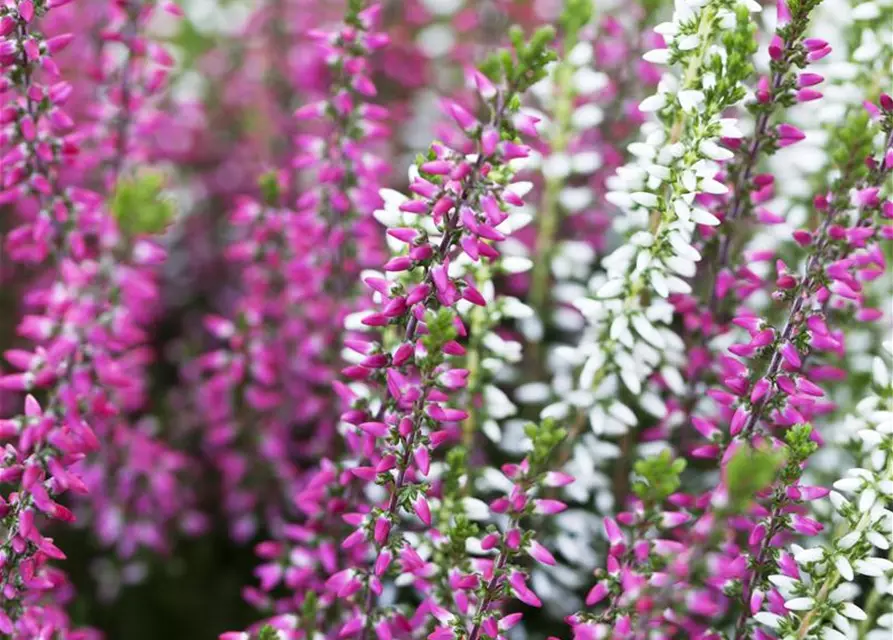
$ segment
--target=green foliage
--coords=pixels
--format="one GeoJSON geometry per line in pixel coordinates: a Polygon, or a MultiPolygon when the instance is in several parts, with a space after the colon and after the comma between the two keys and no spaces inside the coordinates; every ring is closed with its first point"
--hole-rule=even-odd
{"type": "Polygon", "coordinates": [[[425,324],[429,333],[421,338],[422,342],[430,357],[436,358],[440,357],[441,348],[448,342],[456,338],[457,332],[455,325],[453,324],[454,316],[453,312],[447,308],[442,308],[436,311],[432,310],[427,311],[425,317],[425,324]]]}
{"type": "Polygon", "coordinates": [[[785,435],[786,446],[785,451],[786,463],[780,472],[779,479],[784,486],[789,486],[795,484],[802,474],[802,464],[817,450],[818,446],[811,438],[812,428],[810,424],[794,425],[785,435]]]}
{"type": "Polygon", "coordinates": [[[729,493],[729,508],[734,512],[741,512],[753,500],[755,496],[773,483],[786,457],[786,451],[781,449],[755,448],[748,444],[744,444],[732,457],[726,465],[726,482],[729,493]]]}
{"type": "Polygon", "coordinates": [[[280,640],[277,633],[278,632],[268,625],[262,628],[257,637],[257,640],[280,640]]]}
{"type": "Polygon", "coordinates": [[[358,15],[364,10],[366,4],[366,0],[348,0],[344,18],[345,23],[356,28],[360,29],[364,28],[358,15]]]}
{"type": "Polygon", "coordinates": [[[546,76],[546,64],[557,59],[555,52],[549,47],[555,37],[555,29],[550,26],[539,27],[526,43],[521,27],[513,26],[509,32],[509,37],[512,44],[512,49],[504,49],[490,56],[479,67],[480,71],[496,83],[504,80],[509,89],[509,99],[513,100],[521,93],[546,76]]]}
{"type": "Polygon", "coordinates": [[[278,177],[274,171],[269,171],[260,176],[258,183],[264,203],[270,206],[278,204],[280,197],[280,187],[278,177]]]}
{"type": "Polygon", "coordinates": [[[467,460],[468,456],[467,451],[464,447],[459,446],[451,449],[446,456],[446,468],[443,479],[443,492],[445,497],[458,497],[461,492],[461,485],[462,477],[467,474],[467,460]]]}
{"type": "Polygon", "coordinates": [[[546,468],[553,451],[563,441],[567,434],[565,429],[558,426],[553,419],[545,419],[539,424],[531,423],[525,426],[525,435],[530,438],[533,444],[533,448],[528,457],[532,475],[538,473],[546,468]]]}
{"type": "Polygon", "coordinates": [[[677,490],[681,483],[680,476],[686,467],[686,460],[681,458],[674,459],[670,450],[664,450],[660,454],[637,461],[634,466],[634,470],[636,477],[632,486],[632,491],[645,503],[649,505],[659,504],[677,490]]]}
{"type": "Polygon", "coordinates": [[[567,37],[577,34],[592,18],[594,11],[593,0],[566,0],[564,9],[559,19],[559,23],[564,31],[567,37]]]}
{"type": "Polygon", "coordinates": [[[839,169],[839,175],[832,185],[832,189],[835,194],[845,194],[869,173],[864,163],[864,159],[872,154],[873,150],[872,142],[876,129],[871,120],[867,111],[861,107],[850,111],[842,127],[837,128],[831,135],[829,156],[833,165],[839,169]]]}
{"type": "Polygon", "coordinates": [[[736,29],[723,33],[722,40],[726,54],[724,61],[718,54],[712,56],[708,67],[717,77],[716,88],[706,92],[708,101],[714,99],[718,105],[727,105],[741,100],[744,96],[745,90],[742,84],[755,72],[752,63],[753,56],[758,47],[756,39],[756,26],[745,7],[739,5],[736,10],[736,29]]]}
{"type": "Polygon", "coordinates": [[[175,216],[174,202],[164,195],[164,176],[155,172],[145,172],[133,178],[122,178],[118,183],[111,198],[110,209],[125,234],[129,236],[141,234],[150,234],[162,232],[175,216]]]}

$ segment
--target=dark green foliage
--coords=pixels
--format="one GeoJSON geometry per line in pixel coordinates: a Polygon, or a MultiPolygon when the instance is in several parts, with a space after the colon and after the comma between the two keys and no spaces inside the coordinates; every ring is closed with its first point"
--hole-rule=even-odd
{"type": "Polygon", "coordinates": [[[639,460],[634,464],[635,479],[632,486],[632,491],[648,505],[658,505],[678,489],[681,483],[680,474],[686,469],[686,460],[681,458],[674,459],[670,450],[664,450],[659,455],[639,460]]]}
{"type": "Polygon", "coordinates": [[[129,236],[158,233],[164,230],[176,214],[174,203],[164,196],[164,178],[161,174],[153,172],[145,172],[133,178],[120,179],[111,199],[110,208],[124,233],[129,236]]]}

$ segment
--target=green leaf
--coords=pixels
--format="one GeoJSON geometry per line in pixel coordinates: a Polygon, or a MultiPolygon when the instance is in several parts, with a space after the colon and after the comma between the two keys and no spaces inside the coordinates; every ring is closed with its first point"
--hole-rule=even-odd
{"type": "Polygon", "coordinates": [[[274,630],[271,626],[267,625],[262,628],[257,637],[257,640],[279,640],[279,636],[276,630],[274,630]]]}
{"type": "Polygon", "coordinates": [[[124,178],[119,181],[111,198],[110,209],[121,229],[128,236],[159,233],[165,229],[174,217],[176,211],[173,201],[164,195],[164,178],[160,173],[148,171],[132,178],[124,178]]]}
{"type": "Polygon", "coordinates": [[[736,512],[743,510],[754,498],[759,493],[771,485],[775,479],[786,457],[785,451],[780,449],[774,450],[763,448],[753,448],[749,444],[745,444],[735,453],[726,465],[726,482],[729,492],[729,506],[736,512]]]}
{"type": "Polygon", "coordinates": [[[268,205],[273,206],[279,203],[280,195],[280,187],[278,178],[275,171],[270,171],[260,176],[258,181],[263,201],[268,205]]]}
{"type": "Polygon", "coordinates": [[[668,497],[677,490],[681,483],[680,476],[686,467],[686,461],[682,458],[674,459],[670,450],[665,450],[657,455],[637,461],[634,465],[635,477],[632,486],[632,491],[648,505],[656,505],[661,503],[668,497]]]}

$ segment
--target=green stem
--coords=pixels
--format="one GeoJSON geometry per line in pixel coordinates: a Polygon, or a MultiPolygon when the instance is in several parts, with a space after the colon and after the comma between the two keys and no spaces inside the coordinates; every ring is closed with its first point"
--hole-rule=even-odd
{"type": "MultiPolygon", "coordinates": [[[[550,306],[549,292],[550,270],[555,247],[555,243],[561,219],[561,212],[559,204],[560,193],[565,184],[566,176],[555,176],[546,179],[541,211],[537,219],[537,236],[530,296],[532,306],[543,319],[550,306]]],[[[552,154],[564,153],[569,144],[571,131],[571,121],[576,93],[573,87],[573,66],[563,59],[554,73],[555,99],[553,134],[550,144],[552,154]]],[[[568,33],[565,44],[565,56],[576,44],[576,34],[568,33]]]]}

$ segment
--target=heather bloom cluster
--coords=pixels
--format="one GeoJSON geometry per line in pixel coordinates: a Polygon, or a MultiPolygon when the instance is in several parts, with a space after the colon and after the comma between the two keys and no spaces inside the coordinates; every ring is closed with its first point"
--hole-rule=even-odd
{"type": "Polygon", "coordinates": [[[846,436],[840,439],[853,447],[856,466],[832,484],[833,489],[828,496],[834,511],[834,529],[826,544],[811,546],[792,545],[779,567],[783,572],[769,577],[773,596],[765,610],[755,615],[757,621],[781,636],[790,633],[807,638],[817,637],[837,640],[857,635],[882,637],[890,629],[891,578],[893,574],[893,563],[889,558],[891,527],[891,506],[890,417],[891,381],[887,356],[875,356],[872,375],[872,392],[858,403],[855,414],[846,417],[846,436]],[[868,596],[864,601],[865,610],[853,602],[863,592],[856,579],[857,575],[868,577],[868,596]],[[878,628],[868,634],[876,623],[878,628]]]}
{"type": "Polygon", "coordinates": [[[639,640],[688,636],[705,640],[879,640],[893,634],[893,312],[888,264],[893,244],[893,4],[888,0],[536,0],[337,0],[4,0],[0,13],[0,636],[17,640],[217,637],[223,640],[639,640]]]}
{"type": "Polygon", "coordinates": [[[191,365],[189,375],[202,378],[197,402],[204,417],[214,423],[205,436],[224,479],[223,499],[232,515],[232,533],[244,541],[255,535],[259,510],[272,522],[281,521],[303,464],[291,457],[298,439],[304,439],[307,458],[315,451],[325,454],[332,438],[338,406],[330,387],[337,375],[344,320],[357,304],[354,284],[362,270],[381,254],[372,212],[378,202],[377,186],[388,168],[372,154],[369,146],[387,135],[387,110],[369,101],[376,95],[366,57],[386,44],[388,37],[373,30],[380,8],[377,4],[365,9],[355,1],[339,31],[314,33],[335,80],[329,96],[296,109],[294,119],[300,123],[318,119],[318,130],[293,135],[294,154],[286,167],[261,177],[262,201],[246,197],[238,200],[230,220],[236,232],[224,255],[242,272],[238,298],[225,313],[204,318],[209,333],[227,346],[207,352],[191,365]],[[287,198],[311,172],[294,173],[311,167],[317,184],[292,203],[287,198]],[[271,491],[268,501],[246,485],[264,483],[271,491]],[[286,355],[301,352],[300,362],[286,355]],[[338,289],[334,299],[326,288],[338,289]]]}

